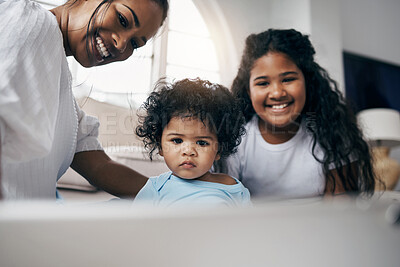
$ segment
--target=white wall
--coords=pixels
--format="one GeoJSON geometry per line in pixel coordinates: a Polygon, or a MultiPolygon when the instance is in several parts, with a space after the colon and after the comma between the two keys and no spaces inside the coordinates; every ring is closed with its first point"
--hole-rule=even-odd
{"type": "Polygon", "coordinates": [[[395,64],[400,65],[400,0],[341,0],[341,17],[342,31],[343,49],[347,51],[395,64]]]}
{"type": "Polygon", "coordinates": [[[309,9],[309,0],[245,0],[196,0],[193,2],[213,2],[213,5],[205,4],[206,8],[199,8],[206,21],[210,20],[214,21],[216,16],[223,18],[226,24],[225,30],[229,31],[224,33],[224,38],[220,38],[222,29],[216,29],[215,24],[210,27],[210,32],[214,39],[219,41],[216,43],[218,53],[222,57],[221,62],[225,62],[229,61],[229,65],[221,66],[224,73],[222,81],[226,86],[230,86],[231,83],[236,74],[239,64],[246,37],[250,34],[262,32],[270,28],[289,28],[293,27],[309,33],[310,28],[309,9]],[[231,37],[226,38],[227,35],[231,37]]]}
{"type": "Polygon", "coordinates": [[[400,24],[400,0],[395,0],[257,0],[194,0],[194,2],[203,3],[202,14],[208,21],[215,21],[217,17],[224,22],[225,26],[216,30],[215,24],[210,30],[219,43],[217,49],[226,64],[221,68],[226,71],[223,82],[227,86],[235,75],[243,48],[245,38],[252,33],[257,33],[270,28],[295,28],[305,33],[311,34],[311,39],[316,49],[318,62],[327,69],[333,78],[338,81],[343,91],[344,78],[343,74],[342,51],[344,50],[391,63],[400,65],[400,36],[398,28],[400,24]],[[228,30],[229,33],[220,34],[222,30],[228,30]],[[221,55],[226,53],[228,48],[228,54],[225,58],[221,55]]]}
{"type": "Polygon", "coordinates": [[[340,20],[338,18],[340,15],[340,2],[335,0],[310,0],[311,2],[310,6],[311,12],[310,11],[311,25],[311,40],[316,51],[316,60],[322,67],[326,68],[332,78],[338,82],[339,87],[344,93],[344,78],[342,50],[342,32],[340,20]]]}
{"type": "MultiPolygon", "coordinates": [[[[220,12],[219,16],[223,17],[227,24],[227,28],[230,32],[232,43],[227,43],[224,38],[219,45],[217,43],[217,49],[222,54],[226,53],[226,47],[231,46],[234,53],[225,57],[232,58],[233,56],[237,60],[229,60],[236,66],[231,65],[222,69],[227,72],[225,85],[229,85],[235,76],[244,45],[244,41],[249,34],[262,32],[270,28],[294,28],[306,34],[309,34],[317,53],[316,59],[322,66],[326,68],[333,78],[338,81],[340,85],[343,84],[342,51],[341,33],[340,23],[338,18],[340,15],[340,9],[339,0],[245,0],[214,0],[220,12]]],[[[207,16],[212,12],[209,8],[208,12],[204,11],[200,13],[208,20],[207,16]]],[[[218,39],[216,32],[213,38],[218,39]]],[[[213,34],[213,26],[210,33],[213,34]]]]}

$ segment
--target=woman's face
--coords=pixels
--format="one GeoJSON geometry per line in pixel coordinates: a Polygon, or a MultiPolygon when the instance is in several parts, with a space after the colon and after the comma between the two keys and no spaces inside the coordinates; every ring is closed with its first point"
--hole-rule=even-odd
{"type": "Polygon", "coordinates": [[[297,125],[296,120],[301,113],[304,107],[306,99],[306,90],[305,79],[303,73],[291,59],[283,53],[273,52],[269,53],[256,60],[250,74],[249,86],[250,90],[249,94],[251,99],[252,105],[255,111],[268,128],[289,129],[294,125],[297,125]]]}
{"type": "MultiPolygon", "coordinates": [[[[88,30],[89,19],[101,1],[96,0],[92,1],[84,1],[68,9],[69,14],[65,33],[67,37],[64,43],[67,55],[73,55],[80,64],[85,67],[89,67],[106,64],[117,61],[122,61],[130,57],[135,49],[145,45],[147,41],[155,35],[162,23],[162,18],[163,12],[160,6],[156,3],[150,0],[113,0],[108,7],[108,3],[102,5],[94,17],[88,30]]],[[[63,29],[62,20],[61,23],[63,29]]]]}

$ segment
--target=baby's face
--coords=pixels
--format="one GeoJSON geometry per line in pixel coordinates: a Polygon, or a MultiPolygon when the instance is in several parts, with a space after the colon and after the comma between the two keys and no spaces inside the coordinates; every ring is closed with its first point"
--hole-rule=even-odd
{"type": "Polygon", "coordinates": [[[185,118],[173,117],[164,129],[162,134],[160,155],[164,157],[166,163],[170,170],[178,177],[186,179],[193,179],[200,178],[205,174],[207,174],[214,161],[219,159],[218,148],[218,140],[216,134],[212,133],[200,120],[192,118],[185,118]]]}

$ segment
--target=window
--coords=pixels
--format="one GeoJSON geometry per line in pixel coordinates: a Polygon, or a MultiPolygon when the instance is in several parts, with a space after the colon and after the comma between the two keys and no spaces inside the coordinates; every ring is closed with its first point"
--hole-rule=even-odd
{"type": "MultiPolygon", "coordinates": [[[[144,101],[156,82],[161,77],[166,77],[170,80],[175,79],[200,77],[215,82],[220,82],[220,71],[215,46],[205,23],[197,8],[191,0],[170,0],[170,12],[166,22],[156,37],[149,41],[147,45],[138,49],[128,60],[91,68],[84,68],[71,57],[68,58],[73,78],[73,91],[77,98],[89,96],[97,100],[125,107],[138,107],[144,101]]],[[[62,0],[38,0],[47,8],[51,8],[62,3],[62,0]]]]}
{"type": "Polygon", "coordinates": [[[167,58],[166,63],[166,76],[180,79],[188,77],[194,78],[199,76],[202,78],[207,79],[213,82],[220,82],[219,71],[219,67],[217,59],[215,47],[205,23],[203,19],[192,1],[182,0],[172,0],[168,26],[167,58]]]}

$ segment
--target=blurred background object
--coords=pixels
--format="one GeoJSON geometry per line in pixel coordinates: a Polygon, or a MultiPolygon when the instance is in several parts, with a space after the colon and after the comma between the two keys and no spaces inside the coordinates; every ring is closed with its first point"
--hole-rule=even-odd
{"type": "MultiPolygon", "coordinates": [[[[397,110],[382,108],[376,108],[372,109],[367,109],[357,113],[359,123],[362,128],[364,135],[371,147],[374,159],[374,168],[376,173],[385,184],[386,190],[393,190],[398,182],[400,171],[400,166],[398,162],[389,156],[391,147],[400,146],[400,114],[397,110]]],[[[383,190],[385,189],[381,183],[377,183],[376,190],[383,190]]]]}

